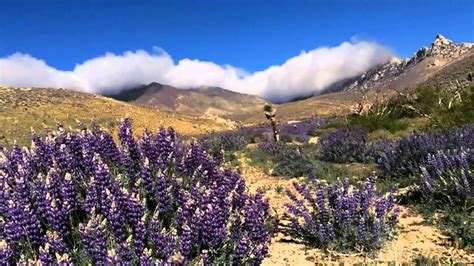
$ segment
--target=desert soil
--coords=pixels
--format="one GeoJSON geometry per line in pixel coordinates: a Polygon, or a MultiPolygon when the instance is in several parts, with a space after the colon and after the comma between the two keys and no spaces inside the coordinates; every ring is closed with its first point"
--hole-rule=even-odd
{"type": "MultiPolygon", "coordinates": [[[[474,254],[468,254],[465,250],[456,248],[436,227],[424,224],[422,216],[404,206],[399,206],[401,210],[396,238],[385,245],[375,258],[368,257],[358,254],[345,255],[336,253],[326,253],[319,249],[310,247],[294,241],[288,236],[280,232],[275,235],[269,248],[269,256],[264,260],[263,265],[300,265],[331,264],[352,265],[357,263],[370,264],[382,264],[393,263],[397,265],[405,263],[412,264],[414,259],[420,256],[437,260],[442,264],[462,263],[467,264],[474,263],[474,254]]],[[[273,214],[280,218],[280,224],[284,224],[288,221],[282,220],[286,198],[283,190],[292,188],[291,183],[298,180],[270,176],[255,168],[248,165],[248,158],[243,157],[239,159],[242,174],[245,178],[250,191],[254,192],[260,188],[269,200],[273,214]]]]}

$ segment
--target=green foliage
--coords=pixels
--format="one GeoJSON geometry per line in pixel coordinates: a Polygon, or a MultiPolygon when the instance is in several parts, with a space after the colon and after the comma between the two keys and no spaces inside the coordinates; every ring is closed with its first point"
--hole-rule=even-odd
{"type": "Polygon", "coordinates": [[[250,164],[261,169],[266,173],[275,176],[279,176],[289,178],[300,177],[306,174],[308,167],[311,163],[311,162],[303,151],[299,146],[283,143],[278,143],[278,144],[268,141],[260,143],[259,148],[248,151],[247,156],[251,159],[250,164]]]}
{"type": "Polygon", "coordinates": [[[424,266],[437,266],[442,264],[439,261],[434,258],[427,257],[422,255],[418,255],[413,261],[413,264],[419,266],[423,265],[424,266]]]}
{"type": "MultiPolygon", "coordinates": [[[[319,160],[312,160],[313,172],[315,176],[319,179],[323,179],[328,183],[336,181],[338,179],[344,180],[347,179],[352,185],[356,185],[360,181],[367,176],[374,173],[376,166],[372,164],[366,164],[356,163],[344,164],[332,163],[319,160]]],[[[383,192],[388,192],[390,187],[389,188],[383,192]]]]}
{"type": "Polygon", "coordinates": [[[352,125],[359,125],[365,127],[370,133],[379,130],[386,130],[392,133],[403,131],[409,126],[408,119],[420,117],[425,117],[429,118],[434,126],[441,127],[449,127],[460,126],[465,124],[474,123],[474,87],[455,90],[441,87],[421,86],[383,102],[377,102],[371,106],[366,114],[362,115],[351,115],[347,117],[348,123],[352,125]]]}
{"type": "Polygon", "coordinates": [[[470,87],[469,89],[465,90],[460,93],[461,101],[456,104],[452,105],[452,107],[448,109],[442,110],[438,110],[435,112],[435,116],[440,126],[449,127],[460,126],[466,124],[470,124],[474,123],[474,87],[470,87]]]}
{"type": "Polygon", "coordinates": [[[276,154],[272,159],[275,163],[273,168],[272,175],[288,177],[300,177],[306,174],[307,168],[310,163],[308,159],[304,157],[300,150],[292,148],[294,149],[290,149],[283,154],[276,154]]]}
{"type": "Polygon", "coordinates": [[[263,111],[266,112],[271,113],[273,112],[273,108],[270,104],[266,103],[263,108],[263,111]]]}
{"type": "Polygon", "coordinates": [[[408,127],[408,123],[406,121],[399,119],[394,119],[390,117],[386,116],[368,115],[352,115],[348,117],[349,124],[362,126],[368,130],[368,132],[373,132],[381,129],[389,131],[391,133],[393,133],[404,130],[408,127]]]}
{"type": "Polygon", "coordinates": [[[284,190],[284,187],[281,185],[277,185],[275,188],[276,193],[279,194],[283,194],[284,190]]]}
{"type": "Polygon", "coordinates": [[[290,135],[288,134],[280,134],[280,141],[283,142],[291,143],[293,141],[290,135]]]}

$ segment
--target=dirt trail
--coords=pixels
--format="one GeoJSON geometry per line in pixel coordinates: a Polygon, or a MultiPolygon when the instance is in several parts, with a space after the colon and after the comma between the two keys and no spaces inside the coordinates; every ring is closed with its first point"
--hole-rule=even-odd
{"type": "MultiPolygon", "coordinates": [[[[423,218],[404,206],[400,206],[401,210],[396,239],[386,244],[378,254],[376,258],[369,258],[359,255],[348,255],[328,254],[323,252],[319,249],[308,247],[301,243],[296,243],[280,232],[272,240],[269,250],[269,257],[264,260],[263,265],[298,265],[335,264],[343,263],[349,265],[358,263],[381,264],[394,263],[398,265],[404,263],[413,264],[413,260],[421,255],[427,258],[433,258],[443,264],[460,263],[474,264],[474,254],[468,254],[465,250],[452,248],[436,227],[423,224],[423,218]]],[[[270,176],[248,165],[248,158],[240,158],[242,175],[245,177],[249,190],[253,192],[260,188],[269,200],[271,207],[280,218],[285,211],[283,204],[287,201],[283,190],[291,187],[291,183],[298,179],[288,179],[270,176]]]]}

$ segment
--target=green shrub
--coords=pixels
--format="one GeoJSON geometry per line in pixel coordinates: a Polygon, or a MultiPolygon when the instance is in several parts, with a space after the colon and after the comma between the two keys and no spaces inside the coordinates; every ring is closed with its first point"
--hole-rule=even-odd
{"type": "Polygon", "coordinates": [[[406,121],[399,119],[394,119],[390,117],[386,116],[368,115],[352,115],[348,117],[349,124],[354,125],[358,125],[366,128],[368,132],[373,132],[377,130],[386,130],[393,133],[404,130],[408,127],[408,123],[406,121]]]}

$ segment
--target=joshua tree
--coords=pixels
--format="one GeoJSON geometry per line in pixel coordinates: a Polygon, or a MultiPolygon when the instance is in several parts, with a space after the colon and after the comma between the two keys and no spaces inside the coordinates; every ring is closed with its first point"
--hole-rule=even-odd
{"type": "Polygon", "coordinates": [[[267,102],[263,108],[264,113],[266,117],[270,122],[270,124],[272,128],[274,139],[275,142],[279,142],[280,138],[278,130],[276,125],[275,114],[276,110],[269,104],[267,102]]]}

